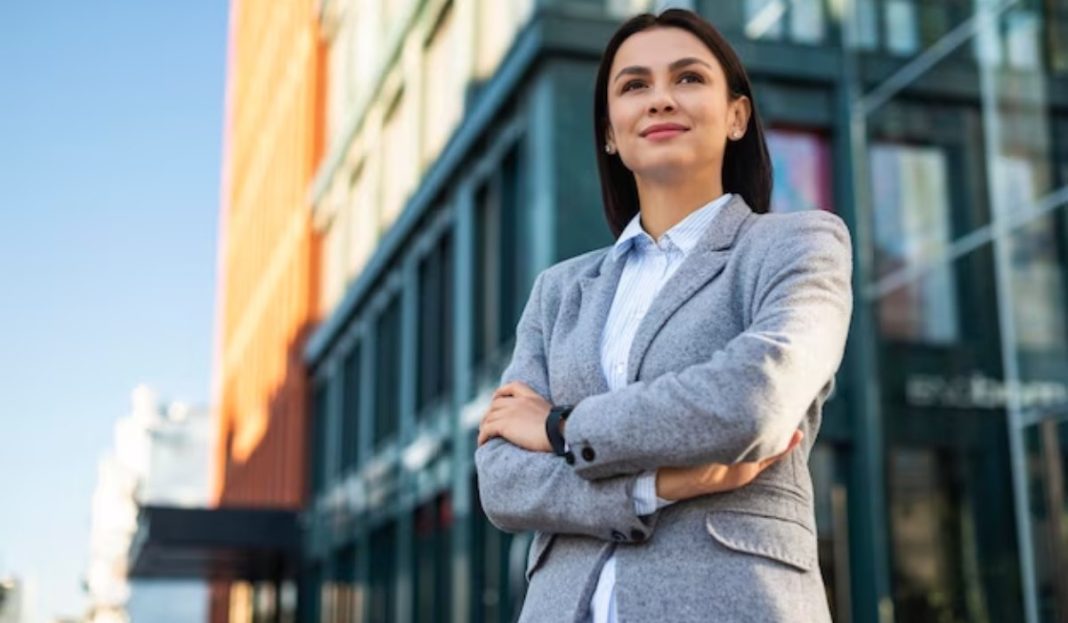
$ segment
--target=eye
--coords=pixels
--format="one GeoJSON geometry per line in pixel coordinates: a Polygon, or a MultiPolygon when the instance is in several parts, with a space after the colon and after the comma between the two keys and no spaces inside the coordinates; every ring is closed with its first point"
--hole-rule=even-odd
{"type": "Polygon", "coordinates": [[[687,81],[691,80],[698,83],[704,83],[704,78],[700,74],[693,72],[687,72],[682,74],[679,78],[679,82],[687,81]]]}
{"type": "Polygon", "coordinates": [[[635,80],[626,81],[621,90],[621,93],[625,93],[633,88],[636,88],[645,85],[641,80],[635,80]]]}

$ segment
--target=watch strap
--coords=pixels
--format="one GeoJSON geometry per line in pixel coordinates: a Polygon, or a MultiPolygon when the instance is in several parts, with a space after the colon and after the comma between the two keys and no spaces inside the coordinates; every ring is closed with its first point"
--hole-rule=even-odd
{"type": "Polygon", "coordinates": [[[573,407],[570,405],[554,405],[550,410],[546,420],[546,433],[554,454],[558,456],[564,456],[566,450],[564,437],[560,431],[560,423],[568,418],[573,407]]]}

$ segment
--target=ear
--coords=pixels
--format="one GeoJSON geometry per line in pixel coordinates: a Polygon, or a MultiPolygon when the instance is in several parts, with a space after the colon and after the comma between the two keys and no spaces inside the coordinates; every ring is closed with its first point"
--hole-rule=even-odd
{"type": "Polygon", "coordinates": [[[606,122],[605,135],[605,139],[607,143],[615,145],[614,133],[612,128],[610,124],[606,122]]]}
{"type": "Polygon", "coordinates": [[[742,95],[730,102],[728,109],[728,130],[729,134],[735,130],[746,131],[752,111],[752,106],[751,101],[746,95],[742,95]]]}

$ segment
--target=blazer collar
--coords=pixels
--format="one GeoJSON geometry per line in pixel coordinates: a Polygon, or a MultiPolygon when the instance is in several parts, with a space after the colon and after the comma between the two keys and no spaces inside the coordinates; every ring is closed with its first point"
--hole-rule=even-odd
{"type": "MultiPolygon", "coordinates": [[[[684,258],[676,271],[660,290],[640,323],[629,352],[627,383],[635,382],[644,356],[656,334],[676,309],[714,278],[722,271],[743,225],[754,213],[739,194],[734,194],[711,221],[694,249],[684,258]]],[[[600,262],[579,279],[581,309],[577,327],[579,338],[576,353],[592,395],[608,392],[608,386],[601,366],[600,341],[625,263],[626,255],[616,259],[609,246],[600,262]]]]}

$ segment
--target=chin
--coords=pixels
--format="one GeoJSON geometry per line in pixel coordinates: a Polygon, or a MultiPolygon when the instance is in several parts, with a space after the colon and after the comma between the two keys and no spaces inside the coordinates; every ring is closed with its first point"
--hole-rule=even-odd
{"type": "Polygon", "coordinates": [[[631,170],[637,176],[649,179],[669,179],[682,176],[701,168],[700,163],[688,154],[664,154],[660,157],[652,158],[646,158],[631,170]]]}

